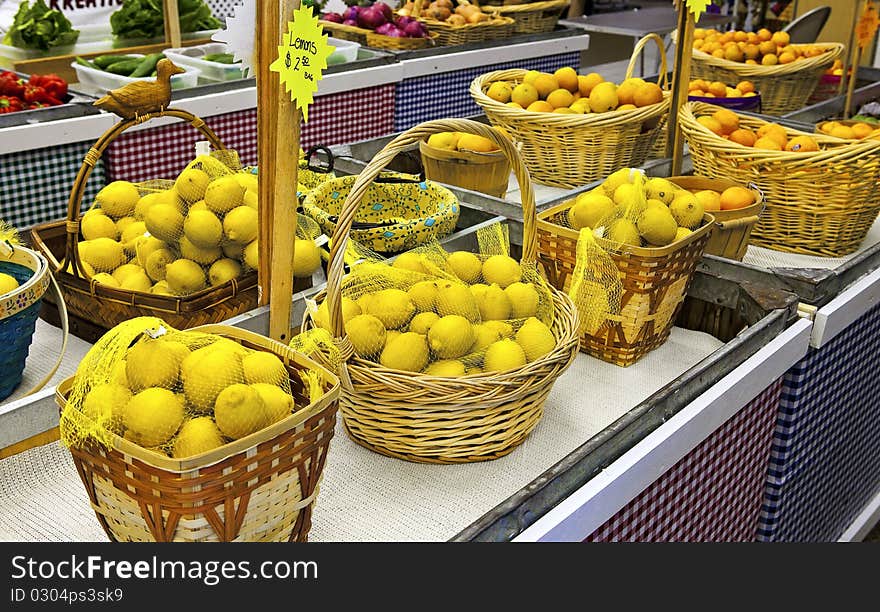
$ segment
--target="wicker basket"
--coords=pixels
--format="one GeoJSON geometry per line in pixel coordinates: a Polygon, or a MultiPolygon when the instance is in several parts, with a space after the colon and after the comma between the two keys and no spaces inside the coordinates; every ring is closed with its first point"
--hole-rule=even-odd
{"type": "Polygon", "coordinates": [[[495,6],[484,6],[485,11],[497,14],[502,17],[509,17],[514,19],[513,34],[527,34],[549,32],[554,30],[563,12],[570,5],[570,0],[545,0],[547,1],[530,2],[522,4],[495,6]]]}
{"type": "Polygon", "coordinates": [[[0,272],[10,275],[18,281],[19,287],[10,292],[0,296],[0,377],[0,400],[9,397],[21,383],[26,360],[32,340],[43,297],[50,283],[50,275],[48,263],[42,255],[27,248],[16,245],[11,248],[11,254],[7,257],[0,249],[0,272]]]}
{"type": "MultiPolygon", "coordinates": [[[[397,154],[438,132],[455,131],[474,133],[494,140],[510,160],[523,193],[524,237],[522,261],[527,264],[536,262],[537,251],[534,194],[527,171],[512,143],[484,124],[462,119],[425,122],[401,134],[380,151],[360,174],[345,203],[333,241],[326,294],[316,295],[316,300],[328,299],[332,332],[342,350],[340,406],[345,427],[354,441],[381,454],[416,462],[433,463],[459,463],[491,460],[508,454],[527,437],[541,418],[545,401],[555,381],[569,366],[577,354],[579,319],[574,305],[568,296],[551,288],[555,317],[551,329],[557,341],[556,349],[519,369],[450,378],[437,377],[385,368],[355,355],[342,326],[341,291],[345,251],[352,219],[370,183],[397,154]]],[[[312,326],[311,318],[305,318],[304,329],[312,326]]]]}
{"type": "MultiPolygon", "coordinates": [[[[581,186],[604,178],[619,168],[639,166],[645,161],[657,140],[664,132],[670,104],[665,55],[661,53],[662,65],[660,86],[665,89],[663,102],[632,110],[585,114],[564,114],[533,112],[508,106],[489,97],[486,93],[491,83],[496,81],[521,82],[526,72],[520,69],[496,71],[480,75],[471,84],[469,92],[494,125],[503,127],[514,141],[522,144],[521,154],[534,180],[547,185],[569,189],[581,186]]],[[[635,48],[625,78],[631,77],[637,59],[649,41],[654,41],[662,50],[664,42],[657,34],[650,34],[639,41],[635,48]]]]}
{"type": "MultiPolygon", "coordinates": [[[[844,51],[844,45],[839,43],[819,43],[826,50],[819,55],[786,64],[772,66],[750,65],[719,58],[695,49],[692,53],[691,70],[691,78],[728,83],[735,83],[744,80],[753,81],[756,90],[761,92],[763,114],[780,115],[800,109],[805,106],[818,85],[823,74],[844,51]]],[[[802,45],[791,45],[797,47],[802,45]]]]}
{"type": "MultiPolygon", "coordinates": [[[[732,210],[711,211],[715,222],[704,253],[741,261],[745,255],[753,228],[759,220],[759,216],[764,206],[763,195],[753,184],[748,187],[755,197],[755,203],[749,206],[732,210]]],[[[667,179],[673,183],[689,191],[704,190],[713,190],[720,193],[731,187],[741,186],[734,181],[720,178],[710,178],[702,176],[678,176],[667,179]]]]}
{"type": "Polygon", "coordinates": [[[349,41],[356,42],[364,46],[367,46],[367,35],[372,30],[324,20],[320,20],[320,25],[324,31],[328,32],[331,37],[349,41]]]}
{"type": "MultiPolygon", "coordinates": [[[[112,541],[306,541],[311,524],[311,516],[335,423],[339,390],[339,380],[323,367],[282,344],[248,331],[221,325],[207,325],[194,330],[224,336],[250,348],[270,352],[282,359],[288,370],[298,411],[265,429],[208,452],[181,460],[169,458],[145,449],[115,435],[112,448],[108,449],[93,442],[69,450],[101,526],[112,541]],[[324,394],[313,402],[298,373],[304,370],[317,372],[324,394]]],[[[63,409],[72,386],[73,377],[57,387],[56,400],[63,409]]]]}
{"type": "Polygon", "coordinates": [[[462,25],[456,25],[426,17],[422,13],[422,8],[425,3],[420,0],[415,0],[412,17],[423,23],[431,32],[437,34],[436,44],[445,46],[456,45],[508,38],[514,34],[515,21],[513,18],[486,12],[492,16],[489,20],[477,23],[469,23],[462,25]]]}
{"type": "MultiPolygon", "coordinates": [[[[776,250],[828,257],[842,257],[857,250],[880,211],[880,142],[874,140],[850,141],[819,134],[807,134],[827,149],[811,153],[762,150],[742,146],[718,136],[696,121],[696,116],[713,113],[718,107],[699,103],[687,103],[680,108],[679,123],[687,140],[695,172],[702,175],[730,179],[740,184],[754,183],[764,195],[766,207],[750,238],[751,243],[776,250]]],[[[741,115],[739,124],[756,131],[765,121],[741,115]]],[[[806,134],[786,128],[789,138],[806,134]]]]}
{"type": "Polygon", "coordinates": [[[332,37],[357,42],[362,45],[374,48],[389,50],[415,50],[429,47],[438,44],[438,35],[434,32],[429,32],[429,38],[410,38],[402,37],[398,38],[377,34],[374,30],[327,21],[321,20],[320,25],[325,31],[329,32],[332,37]]]}
{"type": "Polygon", "coordinates": [[[219,322],[258,306],[257,273],[251,272],[241,277],[184,297],[165,296],[116,288],[87,279],[78,251],[80,207],[87,181],[93,168],[112,141],[126,130],[154,118],[175,117],[187,120],[218,149],[226,149],[211,129],[199,118],[186,111],[178,109],[167,110],[142,116],[139,120],[125,120],[118,123],[104,134],[87,153],[78,174],[69,198],[67,220],[47,223],[35,226],[30,231],[31,244],[45,256],[61,288],[63,298],[72,316],[93,323],[96,327],[105,331],[126,320],[139,316],[158,316],[177,329],[219,322]]]}
{"type": "Polygon", "coordinates": [[[431,146],[425,142],[420,142],[419,147],[425,174],[428,179],[502,198],[506,195],[511,171],[510,164],[506,156],[501,151],[485,153],[468,151],[452,151],[431,146]]]}
{"type": "MultiPolygon", "coordinates": [[[[704,217],[702,226],[683,239],[665,247],[645,248],[626,245],[619,246],[601,238],[595,239],[617,265],[623,287],[620,314],[609,315],[593,334],[584,332],[581,336],[581,349],[588,354],[610,363],[625,367],[631,365],[667,340],[686,294],[697,265],[703,254],[715,219],[707,213],[704,217]]],[[[541,263],[551,284],[561,291],[567,291],[570,287],[577,260],[577,247],[579,232],[566,226],[563,221],[563,216],[573,204],[573,200],[552,207],[539,214],[537,232],[541,263]]]]}

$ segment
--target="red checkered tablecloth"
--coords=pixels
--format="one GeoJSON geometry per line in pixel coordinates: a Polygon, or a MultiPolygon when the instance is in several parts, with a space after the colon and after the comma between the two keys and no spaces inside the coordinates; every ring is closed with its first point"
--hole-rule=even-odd
{"type": "MultiPolygon", "coordinates": [[[[314,145],[336,145],[379,137],[393,132],[395,84],[388,84],[347,92],[317,97],[309,112],[309,121],[303,125],[301,135],[301,148],[306,149],[314,145]]],[[[111,143],[103,157],[107,168],[108,181],[125,180],[137,182],[161,178],[174,178],[193,157],[196,142],[204,138],[186,122],[179,123],[125,133],[111,143]]],[[[255,108],[204,118],[207,125],[214,130],[226,147],[237,151],[244,166],[257,164],[257,120],[255,108]]]]}
{"type": "Polygon", "coordinates": [[[756,539],[757,526],[775,421],[782,389],[782,380],[773,384],[711,435],[592,534],[584,541],[632,541],[645,542],[668,541],[752,541],[756,539]]]}

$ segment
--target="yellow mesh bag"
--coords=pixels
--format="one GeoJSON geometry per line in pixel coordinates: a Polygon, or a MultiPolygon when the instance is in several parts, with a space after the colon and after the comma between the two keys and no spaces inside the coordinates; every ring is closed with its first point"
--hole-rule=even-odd
{"type": "MultiPolygon", "coordinates": [[[[60,419],[61,440],[68,446],[80,446],[91,439],[111,448],[115,436],[120,436],[149,450],[176,458],[188,457],[210,451],[228,442],[254,433],[288,416],[297,410],[291,390],[288,371],[280,359],[270,352],[250,349],[230,339],[194,331],[177,331],[155,317],[139,317],[125,322],[108,331],[90,350],[79,365],[69,397],[60,419]]],[[[319,381],[303,379],[308,388],[321,390],[319,381]]]]}
{"type": "Polygon", "coordinates": [[[621,301],[623,294],[623,286],[617,266],[612,258],[597,242],[591,228],[582,228],[579,234],[576,265],[572,277],[569,295],[577,308],[581,324],[580,332],[595,335],[606,323],[609,316],[618,316],[621,311],[621,301]]]}

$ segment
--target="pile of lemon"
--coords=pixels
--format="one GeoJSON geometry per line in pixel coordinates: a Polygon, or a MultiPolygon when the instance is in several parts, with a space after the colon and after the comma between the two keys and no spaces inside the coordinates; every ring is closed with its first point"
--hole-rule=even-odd
{"type": "MultiPolygon", "coordinates": [[[[459,132],[442,132],[431,135],[426,142],[430,146],[449,151],[465,151],[481,153],[486,153],[499,151],[499,148],[493,140],[478,135],[459,132]]],[[[494,129],[504,132],[501,128],[495,127],[494,129]]]]}
{"type": "Polygon", "coordinates": [[[783,31],[772,32],[764,27],[756,32],[735,31],[721,32],[716,30],[697,28],[694,32],[693,48],[717,58],[744,64],[770,66],[791,63],[820,55],[827,50],[821,45],[791,44],[790,35],[783,31]]]}
{"type": "Polygon", "coordinates": [[[880,140],[880,124],[861,121],[842,122],[833,120],[822,123],[818,125],[818,129],[825,134],[839,138],[859,140],[869,139],[880,140]]]}
{"type": "Polygon", "coordinates": [[[4,273],[0,273],[0,296],[10,293],[19,287],[20,285],[16,278],[11,275],[4,273]]]}
{"type": "Polygon", "coordinates": [[[295,402],[290,390],[289,374],[281,360],[271,353],[249,349],[231,340],[217,336],[176,332],[155,339],[145,335],[105,372],[82,371],[76,376],[92,379],[79,410],[95,424],[147,449],[176,458],[188,457],[209,451],[258,431],[290,415],[295,409],[295,402]]]}
{"type": "MultiPolygon", "coordinates": [[[[102,188],[96,196],[95,205],[82,216],[80,228],[79,256],[89,277],[98,283],[128,290],[163,295],[186,296],[210,287],[221,285],[257,268],[259,247],[258,182],[256,175],[242,172],[212,177],[194,164],[190,164],[168,189],[142,192],[137,185],[126,181],[114,181],[102,188]]],[[[321,265],[320,251],[313,241],[297,239],[295,245],[294,276],[309,276],[321,265]]]]}
{"type": "MultiPolygon", "coordinates": [[[[495,255],[483,258],[467,251],[456,251],[449,253],[444,266],[449,277],[433,274],[423,255],[412,252],[403,253],[394,260],[391,267],[411,274],[403,274],[410,282],[395,288],[386,288],[361,294],[355,299],[343,295],[342,308],[345,331],[358,356],[390,369],[421,373],[441,377],[457,377],[518,369],[554,350],[557,342],[543,315],[542,292],[524,277],[521,264],[507,255],[495,255]]],[[[330,329],[326,300],[313,316],[316,326],[330,329]]]]}
{"type": "Polygon", "coordinates": [[[659,103],[664,99],[663,91],[657,84],[635,77],[624,80],[620,85],[605,80],[603,76],[595,72],[580,76],[574,68],[564,66],[551,74],[533,70],[526,72],[521,83],[511,83],[502,81],[492,82],[486,92],[487,96],[503,104],[533,112],[576,114],[598,113],[633,110],[659,103]]]}
{"type": "Polygon", "coordinates": [[[599,186],[578,196],[566,212],[564,222],[573,229],[591,228],[597,236],[604,238],[617,245],[629,245],[639,247],[663,247],[684,239],[703,224],[706,202],[703,198],[663,178],[644,178],[637,169],[624,168],[613,173],[599,186]]]}

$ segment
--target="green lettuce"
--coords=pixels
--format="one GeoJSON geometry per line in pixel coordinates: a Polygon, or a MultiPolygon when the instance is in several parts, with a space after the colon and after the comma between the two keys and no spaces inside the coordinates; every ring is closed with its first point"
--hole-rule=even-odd
{"type": "Polygon", "coordinates": [[[55,47],[75,44],[79,35],[79,30],[74,30],[70,21],[65,17],[61,11],[49,8],[43,0],[35,0],[32,7],[27,0],[23,0],[14,18],[13,23],[2,42],[19,48],[46,50],[55,47]]]}
{"type": "MultiPolygon", "coordinates": [[[[154,38],[164,35],[164,25],[162,0],[125,0],[123,4],[110,18],[113,35],[123,39],[154,38]]],[[[178,0],[179,19],[181,32],[186,33],[204,30],[218,29],[222,25],[220,21],[212,16],[210,8],[201,0],[178,0]]]]}

